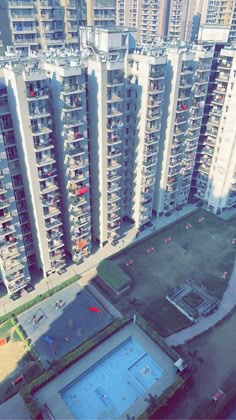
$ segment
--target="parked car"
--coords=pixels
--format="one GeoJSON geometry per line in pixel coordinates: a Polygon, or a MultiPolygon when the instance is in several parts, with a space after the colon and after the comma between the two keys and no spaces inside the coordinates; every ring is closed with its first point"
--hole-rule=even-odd
{"type": "Polygon", "coordinates": [[[173,213],[173,211],[169,211],[165,213],[165,216],[168,217],[172,215],[173,213]]]}
{"type": "Polygon", "coordinates": [[[111,245],[116,246],[118,244],[118,240],[116,239],[114,239],[111,243],[111,245]]]}

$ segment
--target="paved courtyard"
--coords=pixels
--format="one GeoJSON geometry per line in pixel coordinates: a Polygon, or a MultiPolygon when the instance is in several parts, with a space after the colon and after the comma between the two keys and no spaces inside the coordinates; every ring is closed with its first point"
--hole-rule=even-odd
{"type": "Polygon", "coordinates": [[[81,289],[79,285],[75,284],[51,297],[18,316],[19,323],[21,324],[32,343],[40,359],[45,366],[49,365],[54,359],[58,359],[86,340],[98,331],[102,329],[111,322],[112,318],[104,309],[85,289],[81,289]]]}

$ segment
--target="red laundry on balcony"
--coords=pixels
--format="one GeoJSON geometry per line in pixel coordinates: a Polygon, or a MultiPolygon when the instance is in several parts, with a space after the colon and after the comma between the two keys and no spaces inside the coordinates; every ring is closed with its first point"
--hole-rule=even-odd
{"type": "Polygon", "coordinates": [[[32,97],[36,96],[35,95],[34,91],[30,91],[30,96],[32,97]]]}
{"type": "Polygon", "coordinates": [[[88,189],[85,185],[85,187],[82,187],[76,191],[76,195],[82,195],[86,193],[87,191],[88,193],[88,189]]]}
{"type": "Polygon", "coordinates": [[[86,247],[86,246],[88,242],[88,240],[86,239],[82,239],[84,240],[78,241],[76,243],[76,247],[81,250],[86,247]]]}
{"type": "Polygon", "coordinates": [[[183,104],[182,106],[182,110],[187,110],[187,105],[183,104]]]}

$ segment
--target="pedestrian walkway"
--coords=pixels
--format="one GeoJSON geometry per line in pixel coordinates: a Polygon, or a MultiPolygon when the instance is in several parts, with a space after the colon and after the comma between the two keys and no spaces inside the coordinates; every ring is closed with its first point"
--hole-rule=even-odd
{"type": "Polygon", "coordinates": [[[175,346],[183,344],[212,327],[218,322],[224,318],[236,305],[236,259],[234,265],[234,266],[229,282],[228,286],[219,305],[218,310],[214,313],[205,318],[203,318],[197,323],[185,329],[166,338],[165,340],[168,345],[175,346]]]}
{"type": "Polygon", "coordinates": [[[82,263],[80,265],[72,264],[67,268],[66,272],[61,275],[53,274],[49,277],[40,280],[34,284],[35,290],[29,293],[23,292],[21,298],[15,301],[10,300],[6,294],[0,298],[0,316],[12,311],[19,306],[31,300],[37,296],[48,291],[57,285],[58,285],[77,274],[83,277],[78,282],[83,286],[92,279],[88,279],[90,275],[89,271],[95,268],[101,260],[110,256],[129,245],[144,238],[153,232],[154,228],[157,231],[170,224],[176,221],[180,218],[190,213],[196,209],[196,205],[187,205],[182,210],[173,212],[173,213],[170,217],[163,216],[160,218],[154,218],[152,222],[153,223],[153,227],[148,228],[139,234],[138,238],[136,238],[136,234],[137,230],[134,225],[132,228],[129,224],[124,224],[121,229],[121,237],[115,247],[108,243],[103,247],[98,249],[88,258],[82,263]]]}

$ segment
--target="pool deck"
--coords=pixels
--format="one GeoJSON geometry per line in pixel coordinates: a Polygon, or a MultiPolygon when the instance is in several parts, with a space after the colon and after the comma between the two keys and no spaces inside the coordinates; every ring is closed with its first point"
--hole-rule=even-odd
{"type": "Polygon", "coordinates": [[[127,414],[131,417],[137,417],[146,409],[148,404],[145,400],[150,392],[153,395],[159,395],[176,380],[176,371],[173,360],[168,357],[139,327],[131,322],[109,338],[81,359],[36,393],[35,397],[39,406],[46,403],[55,419],[58,420],[67,418],[72,420],[73,416],[60,396],[60,391],[68,384],[77,378],[94,364],[114,349],[121,343],[131,336],[132,336],[164,371],[163,376],[157,381],[132,404],[126,412],[122,413],[121,418],[126,418],[127,414]]]}

